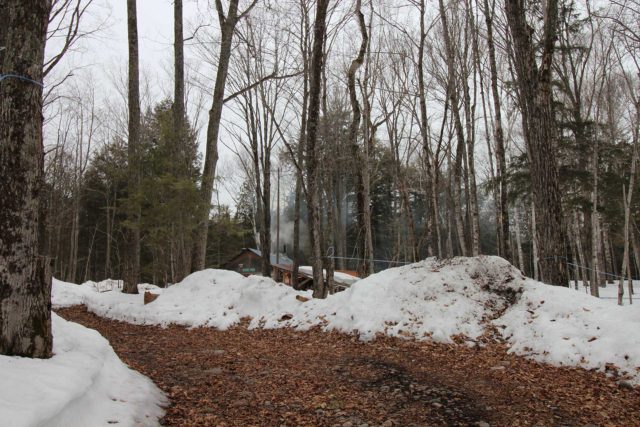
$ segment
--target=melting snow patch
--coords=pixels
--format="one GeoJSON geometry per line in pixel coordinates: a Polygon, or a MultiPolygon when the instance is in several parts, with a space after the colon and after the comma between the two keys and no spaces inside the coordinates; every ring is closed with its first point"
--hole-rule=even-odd
{"type": "Polygon", "coordinates": [[[358,334],[365,341],[381,334],[450,343],[460,336],[471,342],[484,334],[489,326],[498,328],[511,346],[510,351],[549,363],[605,370],[614,365],[636,383],[640,383],[640,329],[632,327],[640,322],[640,310],[615,305],[569,289],[550,286],[525,278],[520,271],[502,258],[490,256],[446,260],[428,259],[414,264],[386,270],[356,282],[348,289],[322,300],[310,299],[310,292],[295,291],[290,287],[259,276],[244,277],[232,271],[206,270],[195,273],[167,289],[155,289],[161,295],[152,303],[144,306],[142,295],[126,295],[116,290],[100,293],[91,286],[54,281],[53,301],[56,306],[84,303],[92,313],[133,323],[159,325],[178,324],[192,327],[205,326],[225,329],[237,324],[244,318],[251,318],[249,328],[292,327],[303,330],[313,327],[358,334]]]}
{"type": "Polygon", "coordinates": [[[117,356],[107,341],[98,332],[65,320],[52,313],[52,324],[54,340],[54,356],[49,359],[33,359],[18,357],[0,356],[0,376],[2,383],[0,390],[0,412],[3,425],[16,427],[29,426],[63,426],[67,427],[116,424],[120,426],[158,426],[158,420],[164,413],[161,406],[167,403],[162,393],[149,379],[124,365],[117,356]]]}

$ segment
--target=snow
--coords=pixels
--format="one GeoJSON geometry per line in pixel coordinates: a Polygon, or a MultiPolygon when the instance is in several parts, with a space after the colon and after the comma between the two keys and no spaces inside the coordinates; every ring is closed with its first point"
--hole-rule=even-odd
{"type": "Polygon", "coordinates": [[[499,257],[481,256],[447,260],[427,259],[417,263],[386,270],[357,281],[350,287],[323,300],[311,299],[311,291],[298,291],[267,278],[255,276],[245,277],[235,272],[220,270],[205,270],[190,275],[181,282],[166,289],[151,289],[160,296],[152,303],[143,305],[143,295],[124,295],[117,289],[100,293],[94,284],[74,285],[54,280],[53,295],[54,307],[82,303],[91,311],[101,316],[143,325],[163,325],[176,324],[192,327],[204,326],[225,329],[236,325],[244,318],[250,318],[249,328],[269,328],[292,327],[303,331],[313,327],[356,334],[363,340],[373,339],[379,334],[448,343],[464,341],[469,345],[476,345],[480,337],[488,332],[488,326],[496,326],[510,347],[509,351],[546,363],[607,371],[607,364],[615,364],[620,374],[640,385],[640,329],[632,327],[640,321],[638,305],[620,307],[607,300],[601,300],[571,289],[549,286],[524,277],[518,269],[499,257]]]}
{"type": "Polygon", "coordinates": [[[98,332],[65,320],[52,313],[53,345],[54,356],[49,359],[34,359],[18,357],[0,356],[0,376],[2,383],[0,390],[0,412],[3,425],[15,427],[30,426],[80,426],[116,424],[120,426],[155,426],[164,412],[161,406],[167,402],[161,391],[147,378],[123,364],[108,343],[98,332]]]}
{"type": "MultiPolygon", "coordinates": [[[[338,271],[334,271],[334,276],[335,280],[347,285],[351,285],[360,280],[360,278],[347,273],[342,272],[338,271]]],[[[310,276],[312,275],[312,266],[300,266],[299,271],[310,276]]],[[[323,275],[326,279],[327,275],[327,271],[323,269],[323,275]]]]}
{"type": "Polygon", "coordinates": [[[511,345],[510,351],[543,362],[559,366],[579,366],[589,369],[605,370],[608,363],[615,365],[623,376],[630,378],[633,383],[640,384],[640,330],[637,326],[640,322],[640,312],[636,305],[624,306],[617,306],[609,300],[602,300],[571,289],[545,285],[529,279],[524,283],[524,292],[518,302],[494,323],[504,325],[503,334],[511,345]]]}

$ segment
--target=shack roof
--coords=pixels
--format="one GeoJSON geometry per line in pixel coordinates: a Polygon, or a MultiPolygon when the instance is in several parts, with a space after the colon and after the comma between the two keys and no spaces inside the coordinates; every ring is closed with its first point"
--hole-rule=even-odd
{"type": "MultiPolygon", "coordinates": [[[[285,254],[281,253],[278,255],[274,253],[270,253],[270,262],[272,265],[274,264],[293,265],[294,262],[285,254]]],[[[262,257],[262,254],[260,250],[253,248],[243,248],[242,251],[250,251],[259,257],[262,257]]]]}

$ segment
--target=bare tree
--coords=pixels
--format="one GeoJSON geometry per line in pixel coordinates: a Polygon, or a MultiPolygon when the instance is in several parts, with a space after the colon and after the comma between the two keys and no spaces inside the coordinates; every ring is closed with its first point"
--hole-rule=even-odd
{"type": "Polygon", "coordinates": [[[232,41],[237,22],[247,15],[256,4],[257,0],[252,1],[245,11],[238,13],[238,0],[230,0],[226,16],[221,0],[216,0],[215,4],[219,21],[221,34],[220,51],[212,104],[209,114],[209,119],[207,131],[204,167],[201,188],[200,188],[203,206],[198,227],[196,231],[193,258],[192,271],[202,270],[205,266],[206,250],[211,199],[218,157],[218,138],[225,96],[224,95],[232,49],[232,41]]]}

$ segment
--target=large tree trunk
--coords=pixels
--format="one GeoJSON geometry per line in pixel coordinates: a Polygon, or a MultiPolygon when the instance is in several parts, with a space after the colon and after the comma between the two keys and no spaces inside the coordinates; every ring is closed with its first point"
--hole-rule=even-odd
{"type": "Polygon", "coordinates": [[[43,218],[40,206],[40,199],[43,182],[42,91],[42,80],[45,42],[51,0],[5,0],[0,8],[3,30],[0,30],[0,45],[4,48],[0,56],[0,71],[2,75],[10,74],[20,77],[6,77],[0,81],[0,354],[42,358],[50,358],[52,350],[51,317],[50,311],[51,277],[46,272],[46,263],[39,253],[40,236],[39,225],[43,218]]]}
{"type": "Polygon", "coordinates": [[[217,163],[219,157],[217,145],[224,99],[224,94],[228,73],[233,35],[238,19],[238,0],[230,0],[226,18],[223,13],[221,2],[216,2],[221,32],[220,51],[215,85],[207,130],[205,159],[201,186],[200,191],[203,205],[200,214],[200,220],[194,238],[194,245],[192,271],[201,270],[205,268],[206,251],[211,200],[217,163]]]}
{"type": "Polygon", "coordinates": [[[322,70],[324,66],[324,43],[326,31],[326,16],[329,0],[317,0],[314,28],[314,37],[310,71],[310,83],[306,138],[306,161],[309,229],[312,252],[311,256],[314,286],[313,293],[313,298],[326,298],[328,293],[323,276],[322,254],[321,249],[320,208],[319,161],[319,150],[317,144],[317,138],[320,107],[320,99],[322,87],[322,70]]]}
{"type": "Polygon", "coordinates": [[[127,0],[128,47],[129,51],[128,78],[128,108],[129,112],[128,131],[128,216],[129,225],[126,230],[126,242],[128,249],[128,254],[125,263],[123,293],[138,294],[137,286],[140,272],[140,206],[139,195],[140,173],[139,145],[140,135],[140,106],[139,83],[139,66],[137,22],[136,0],[127,0]]]}
{"type": "Polygon", "coordinates": [[[543,50],[539,68],[536,59],[536,49],[532,36],[532,29],[525,20],[525,0],[507,0],[505,4],[507,18],[513,43],[514,63],[517,76],[518,96],[522,117],[524,138],[527,149],[537,224],[536,224],[541,280],[554,285],[568,286],[568,276],[564,259],[565,231],[563,225],[562,210],[556,158],[555,125],[551,102],[552,98],[551,87],[552,83],[551,68],[553,57],[558,17],[558,0],[548,0],[545,6],[543,36],[542,42],[543,50]]]}

